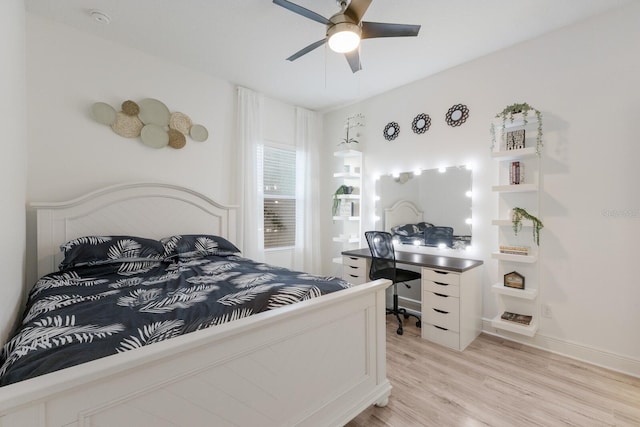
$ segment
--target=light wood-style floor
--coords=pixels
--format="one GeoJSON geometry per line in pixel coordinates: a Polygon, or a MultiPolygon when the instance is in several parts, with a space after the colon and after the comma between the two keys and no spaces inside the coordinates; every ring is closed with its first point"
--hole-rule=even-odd
{"type": "Polygon", "coordinates": [[[395,332],[397,326],[389,317],[387,323],[387,361],[388,377],[393,387],[388,405],[383,408],[371,407],[350,422],[347,427],[370,427],[391,426],[398,427],[421,426],[455,427],[498,426],[518,427],[531,426],[640,426],[640,379],[485,334],[481,334],[464,352],[453,351],[420,338],[420,331],[411,320],[406,322],[404,335],[398,336],[395,332]]]}

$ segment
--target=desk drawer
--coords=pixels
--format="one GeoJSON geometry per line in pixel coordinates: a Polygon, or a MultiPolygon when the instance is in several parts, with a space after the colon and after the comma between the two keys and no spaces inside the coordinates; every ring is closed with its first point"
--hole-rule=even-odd
{"type": "Polygon", "coordinates": [[[445,346],[456,350],[460,349],[459,335],[457,332],[449,330],[430,324],[422,322],[422,338],[445,346]]]}
{"type": "Polygon", "coordinates": [[[426,280],[423,276],[422,285],[423,292],[427,291],[439,294],[448,296],[459,297],[460,293],[458,284],[450,284],[442,282],[438,282],[430,280],[426,280]]]}
{"type": "Polygon", "coordinates": [[[439,270],[435,270],[423,268],[422,271],[422,277],[435,282],[459,286],[460,280],[460,275],[456,273],[439,270]]]}
{"type": "Polygon", "coordinates": [[[368,282],[368,275],[367,260],[366,258],[354,257],[343,256],[342,261],[343,259],[342,279],[347,281],[355,285],[362,284],[368,282]]]}
{"type": "Polygon", "coordinates": [[[353,275],[343,271],[342,275],[342,279],[354,285],[360,285],[365,283],[368,281],[366,277],[362,276],[353,275]]]}
{"type": "Polygon", "coordinates": [[[367,258],[343,256],[342,258],[342,262],[345,267],[349,267],[355,269],[365,269],[367,265],[367,258]]]}
{"type": "Polygon", "coordinates": [[[442,296],[431,292],[424,292],[422,304],[422,320],[424,322],[458,332],[460,328],[459,299],[455,297],[442,296]]]}

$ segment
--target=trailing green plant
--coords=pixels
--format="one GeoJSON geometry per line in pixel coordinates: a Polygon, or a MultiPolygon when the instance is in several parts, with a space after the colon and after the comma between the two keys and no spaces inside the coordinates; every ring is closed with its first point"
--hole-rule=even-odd
{"type": "Polygon", "coordinates": [[[338,187],[334,194],[333,199],[333,205],[332,210],[333,216],[337,215],[340,204],[340,200],[338,196],[340,195],[349,194],[351,193],[351,190],[349,186],[343,184],[338,187]]]}
{"type": "MultiPolygon", "coordinates": [[[[542,113],[525,102],[526,103],[515,103],[507,106],[499,113],[495,117],[501,119],[503,129],[505,128],[507,121],[513,123],[516,114],[521,114],[525,125],[528,124],[528,118],[530,113],[535,114],[537,121],[536,154],[540,155],[542,151],[543,143],[542,137],[543,133],[542,126],[543,120],[542,113]]],[[[495,125],[492,124],[490,129],[492,141],[492,150],[495,145],[496,139],[495,125]]]]}
{"type": "Polygon", "coordinates": [[[522,227],[522,220],[525,219],[532,221],[533,227],[533,238],[536,243],[539,247],[540,231],[544,226],[541,220],[527,212],[524,208],[514,207],[512,210],[512,220],[513,230],[516,235],[521,231],[522,227]]]}

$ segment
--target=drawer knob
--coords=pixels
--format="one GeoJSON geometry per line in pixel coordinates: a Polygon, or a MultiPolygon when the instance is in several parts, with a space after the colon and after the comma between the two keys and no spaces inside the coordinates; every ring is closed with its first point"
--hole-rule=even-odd
{"type": "Polygon", "coordinates": [[[450,296],[442,294],[438,293],[434,293],[434,295],[441,297],[447,298],[450,296]]]}
{"type": "Polygon", "coordinates": [[[446,328],[435,325],[432,325],[436,328],[437,328],[441,330],[448,331],[448,329],[446,328]]]}
{"type": "Polygon", "coordinates": [[[431,308],[435,311],[442,314],[448,314],[449,312],[442,310],[434,308],[431,308]]]}
{"type": "Polygon", "coordinates": [[[439,282],[433,282],[436,284],[442,286],[447,286],[450,284],[439,282]]]}

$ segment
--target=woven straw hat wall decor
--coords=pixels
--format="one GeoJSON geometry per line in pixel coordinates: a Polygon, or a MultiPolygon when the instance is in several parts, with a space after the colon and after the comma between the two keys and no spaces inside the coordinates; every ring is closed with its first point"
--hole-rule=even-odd
{"type": "Polygon", "coordinates": [[[204,142],[208,137],[208,130],[202,125],[193,123],[190,117],[181,112],[171,112],[164,103],[156,99],[146,98],[137,103],[131,100],[127,100],[122,103],[120,112],[105,102],[97,102],[93,104],[91,110],[93,118],[99,123],[110,126],[115,133],[126,138],[140,138],[143,144],[153,148],[171,147],[175,149],[183,148],[186,144],[188,135],[193,141],[204,142]]]}

